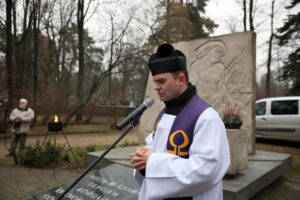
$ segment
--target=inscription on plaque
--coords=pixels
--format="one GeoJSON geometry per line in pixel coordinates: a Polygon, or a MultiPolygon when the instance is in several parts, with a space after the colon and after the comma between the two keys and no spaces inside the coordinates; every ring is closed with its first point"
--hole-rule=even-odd
{"type": "MultiPolygon", "coordinates": [[[[64,196],[63,200],[133,200],[138,199],[139,193],[137,186],[133,177],[133,169],[116,164],[113,164],[109,166],[86,175],[79,183],[75,185],[73,189],[64,196]]],[[[63,192],[70,186],[72,182],[56,187],[35,196],[28,200],[33,200],[37,199],[42,200],[54,200],[58,199],[63,192]]]]}

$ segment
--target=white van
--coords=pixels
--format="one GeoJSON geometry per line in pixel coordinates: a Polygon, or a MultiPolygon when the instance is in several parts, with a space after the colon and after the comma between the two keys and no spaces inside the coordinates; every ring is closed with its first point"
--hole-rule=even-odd
{"type": "Polygon", "coordinates": [[[289,140],[296,141],[300,141],[300,96],[290,96],[286,97],[278,97],[261,99],[256,101],[256,137],[279,139],[289,140]]]}

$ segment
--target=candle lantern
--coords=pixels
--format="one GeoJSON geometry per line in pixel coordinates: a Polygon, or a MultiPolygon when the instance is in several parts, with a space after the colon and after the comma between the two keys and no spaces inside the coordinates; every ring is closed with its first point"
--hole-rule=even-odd
{"type": "Polygon", "coordinates": [[[52,132],[58,132],[62,130],[63,123],[59,121],[59,119],[57,115],[55,115],[52,121],[48,123],[48,130],[52,132]]]}
{"type": "MultiPolygon", "coordinates": [[[[66,141],[73,156],[75,161],[76,161],[78,167],[80,168],[79,162],[77,160],[74,154],[70,145],[64,132],[62,129],[63,125],[63,123],[59,121],[59,119],[57,115],[54,115],[53,119],[49,122],[48,123],[48,131],[41,145],[42,147],[48,136],[49,132],[53,132],[54,140],[54,147],[56,150],[56,136],[57,132],[61,132],[63,135],[66,141]]],[[[56,153],[53,153],[54,160],[55,162],[55,159],[56,153]]],[[[55,177],[55,164],[54,166],[54,179],[55,177]]]]}

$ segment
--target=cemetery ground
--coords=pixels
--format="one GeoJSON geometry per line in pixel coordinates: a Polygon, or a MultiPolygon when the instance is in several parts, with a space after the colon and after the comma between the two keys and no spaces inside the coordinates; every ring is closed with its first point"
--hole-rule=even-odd
{"type": "MultiPolygon", "coordinates": [[[[110,126],[96,124],[72,125],[64,128],[64,132],[76,156],[80,163],[80,169],[69,154],[71,160],[71,164],[55,164],[55,179],[53,165],[46,167],[29,169],[30,167],[15,164],[13,157],[5,158],[8,149],[5,149],[10,146],[10,136],[6,142],[6,148],[3,133],[0,136],[0,200],[9,200],[26,199],[44,191],[67,182],[76,178],[83,172],[86,167],[84,163],[85,155],[88,149],[95,151],[106,149],[111,144],[120,136],[122,132],[116,130],[112,130],[110,126]]],[[[292,154],[293,158],[292,168],[280,178],[255,196],[250,200],[262,200],[273,199],[277,200],[288,199],[297,199],[300,195],[300,150],[299,143],[270,142],[260,141],[256,144],[256,149],[270,151],[292,154]]],[[[32,130],[32,134],[28,136],[26,145],[35,145],[37,140],[41,141],[45,138],[47,131],[47,126],[35,126],[32,130]]],[[[120,141],[119,147],[139,144],[138,141],[138,129],[135,129],[120,141]]],[[[56,141],[57,145],[61,145],[65,144],[65,151],[69,150],[62,132],[56,132],[56,141]]],[[[53,140],[54,134],[50,131],[47,138],[53,140]]],[[[11,136],[10,132],[8,135],[11,136]]]]}
{"type": "Polygon", "coordinates": [[[299,199],[300,193],[300,142],[283,141],[279,140],[274,140],[256,139],[256,149],[260,150],[277,152],[282,153],[286,153],[292,155],[292,163],[291,168],[278,179],[264,189],[252,198],[250,200],[270,200],[268,199],[277,200],[295,200],[299,199]]]}
{"type": "MultiPolygon", "coordinates": [[[[88,150],[95,151],[106,149],[111,144],[123,133],[117,130],[112,130],[110,126],[95,124],[83,125],[71,125],[63,129],[66,137],[80,165],[80,167],[76,164],[70,151],[65,138],[61,132],[56,132],[56,146],[65,145],[64,150],[68,152],[71,163],[62,163],[40,168],[34,167],[30,169],[30,167],[18,164],[15,164],[13,157],[5,157],[7,150],[10,146],[11,133],[8,133],[8,137],[6,141],[6,148],[4,134],[0,134],[0,200],[8,200],[27,199],[37,194],[59,185],[66,183],[78,177],[83,172],[86,167],[84,162],[85,160],[85,155],[88,150]],[[55,168],[55,179],[54,176],[54,166],[55,168]]],[[[46,136],[47,132],[47,126],[34,126],[26,141],[26,146],[34,146],[38,140],[42,143],[46,136]]],[[[138,145],[138,137],[137,130],[133,130],[121,140],[117,147],[132,145],[138,145]]],[[[49,131],[46,141],[50,139],[53,145],[54,133],[49,131]]]]}

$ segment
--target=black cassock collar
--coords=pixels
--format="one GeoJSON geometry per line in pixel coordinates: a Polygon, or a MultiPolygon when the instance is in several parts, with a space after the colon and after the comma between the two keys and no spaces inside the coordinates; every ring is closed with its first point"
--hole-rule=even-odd
{"type": "Polygon", "coordinates": [[[171,101],[166,101],[164,102],[166,106],[166,110],[165,112],[166,114],[177,115],[189,102],[196,94],[196,87],[189,83],[188,87],[182,95],[175,99],[169,100],[171,101]]]}

